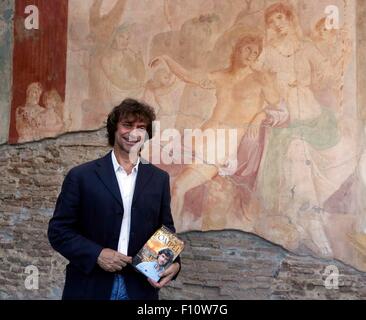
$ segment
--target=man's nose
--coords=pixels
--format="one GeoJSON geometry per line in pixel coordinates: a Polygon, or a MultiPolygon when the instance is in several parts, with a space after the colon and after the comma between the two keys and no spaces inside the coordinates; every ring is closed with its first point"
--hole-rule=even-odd
{"type": "Polygon", "coordinates": [[[136,128],[138,127],[131,129],[128,134],[130,135],[128,136],[135,138],[139,138],[143,139],[145,134],[146,134],[146,131],[140,128],[136,128]]]}

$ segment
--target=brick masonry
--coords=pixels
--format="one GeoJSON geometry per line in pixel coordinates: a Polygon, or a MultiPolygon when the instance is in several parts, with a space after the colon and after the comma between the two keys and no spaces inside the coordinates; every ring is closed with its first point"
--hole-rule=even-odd
{"type": "MultiPolygon", "coordinates": [[[[51,139],[24,145],[13,146],[5,145],[0,147],[0,299],[59,299],[62,292],[66,260],[52,250],[47,239],[47,224],[53,212],[54,205],[64,176],[71,167],[103,155],[109,150],[106,146],[105,129],[96,132],[67,134],[57,139],[51,139]],[[39,270],[39,290],[25,290],[26,273],[25,268],[30,265],[35,265],[39,270]]],[[[366,299],[366,273],[362,273],[337,261],[329,261],[307,256],[297,256],[254,235],[238,231],[216,231],[214,232],[189,232],[181,235],[186,242],[186,249],[182,255],[182,271],[177,280],[161,292],[161,299],[319,299],[366,299]],[[326,289],[324,284],[326,268],[331,265],[337,266],[340,275],[338,289],[326,289]]]]}

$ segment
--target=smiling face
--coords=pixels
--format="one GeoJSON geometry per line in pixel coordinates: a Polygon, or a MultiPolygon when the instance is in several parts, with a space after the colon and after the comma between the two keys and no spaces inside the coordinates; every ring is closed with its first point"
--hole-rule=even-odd
{"type": "Polygon", "coordinates": [[[159,255],[157,260],[159,265],[162,266],[166,265],[169,261],[170,260],[168,256],[163,253],[159,255]]]}
{"type": "Polygon", "coordinates": [[[134,151],[138,152],[141,148],[145,140],[147,125],[147,123],[141,119],[138,119],[131,115],[126,118],[120,120],[117,125],[117,129],[115,133],[115,147],[119,148],[122,153],[126,154],[130,154],[130,152],[134,151]]]}

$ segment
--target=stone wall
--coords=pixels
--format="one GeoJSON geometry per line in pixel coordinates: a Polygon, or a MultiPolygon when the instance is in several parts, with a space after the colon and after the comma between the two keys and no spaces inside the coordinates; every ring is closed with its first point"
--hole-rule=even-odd
{"type": "Polygon", "coordinates": [[[51,249],[47,237],[47,224],[53,213],[53,209],[64,177],[68,170],[75,165],[98,157],[106,152],[104,132],[96,133],[68,135],[59,139],[17,146],[11,146],[5,145],[0,147],[0,240],[1,246],[0,257],[0,298],[59,298],[61,294],[62,284],[64,280],[64,273],[65,261],[51,249]],[[24,271],[27,265],[33,265],[39,268],[39,291],[28,291],[24,289],[24,281],[27,275],[24,271]]]}
{"type": "MultiPolygon", "coordinates": [[[[71,134],[55,139],[49,139],[41,142],[15,146],[4,145],[0,147],[0,299],[59,299],[62,292],[66,260],[52,250],[47,239],[47,224],[53,212],[54,205],[64,177],[70,168],[80,163],[100,157],[107,152],[105,130],[95,132],[71,134]],[[27,290],[24,283],[27,276],[24,269],[32,264],[39,269],[39,290],[27,290]]],[[[182,271],[177,280],[161,292],[161,298],[166,299],[327,299],[366,299],[366,274],[359,272],[336,261],[328,261],[305,256],[297,256],[256,236],[237,231],[222,231],[220,232],[192,232],[181,234],[187,245],[182,257],[182,271]],[[330,290],[325,288],[326,268],[331,265],[337,266],[340,274],[338,289],[330,290]]]]}
{"type": "Polygon", "coordinates": [[[190,233],[183,235],[187,243],[187,248],[182,256],[183,266],[182,273],[174,284],[162,292],[162,298],[173,297],[177,299],[233,299],[237,300],[272,299],[366,299],[366,274],[355,270],[338,262],[317,259],[307,256],[297,256],[256,236],[236,231],[222,231],[224,232],[190,233]],[[328,270],[339,270],[338,289],[326,289],[328,270]]]}

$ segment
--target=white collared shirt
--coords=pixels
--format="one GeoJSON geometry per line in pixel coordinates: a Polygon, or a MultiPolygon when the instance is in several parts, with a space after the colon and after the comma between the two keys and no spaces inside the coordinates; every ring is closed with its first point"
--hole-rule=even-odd
{"type": "Polygon", "coordinates": [[[132,203],[136,180],[140,159],[138,159],[136,164],[129,175],[118,162],[114,152],[112,149],[111,156],[114,169],[118,183],[121,196],[123,202],[124,212],[121,227],[118,245],[118,252],[127,255],[129,241],[131,218],[131,209],[132,203]]]}

